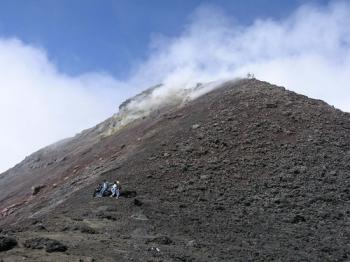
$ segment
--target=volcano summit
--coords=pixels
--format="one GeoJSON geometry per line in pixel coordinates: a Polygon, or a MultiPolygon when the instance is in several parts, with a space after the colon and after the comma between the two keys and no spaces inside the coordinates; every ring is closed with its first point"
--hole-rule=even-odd
{"type": "MultiPolygon", "coordinates": [[[[186,99],[140,114],[123,123],[123,114],[133,102],[150,95],[146,92],[124,103],[124,110],[102,123],[76,136],[36,152],[8,171],[0,175],[0,260],[7,261],[262,261],[270,260],[287,261],[348,261],[350,253],[350,114],[338,110],[322,101],[312,99],[255,79],[224,82],[217,88],[194,99],[186,99]],[[91,197],[96,185],[104,179],[121,181],[123,195],[120,199],[91,197]]],[[[149,90],[152,95],[159,86],[149,90]]]]}

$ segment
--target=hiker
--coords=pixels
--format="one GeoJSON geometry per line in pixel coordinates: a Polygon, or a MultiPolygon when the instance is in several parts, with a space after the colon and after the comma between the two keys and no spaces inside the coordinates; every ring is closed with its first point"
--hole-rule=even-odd
{"type": "Polygon", "coordinates": [[[93,197],[95,197],[99,196],[100,192],[102,188],[102,184],[100,182],[95,189],[93,195],[93,197]]]}
{"type": "Polygon", "coordinates": [[[105,192],[107,191],[108,187],[108,182],[105,180],[103,180],[102,188],[101,189],[100,194],[99,192],[100,197],[103,197],[105,192]]]}
{"type": "Polygon", "coordinates": [[[111,190],[112,192],[112,193],[111,197],[116,197],[118,199],[119,197],[121,188],[120,183],[119,181],[115,181],[113,185],[111,190]]]}

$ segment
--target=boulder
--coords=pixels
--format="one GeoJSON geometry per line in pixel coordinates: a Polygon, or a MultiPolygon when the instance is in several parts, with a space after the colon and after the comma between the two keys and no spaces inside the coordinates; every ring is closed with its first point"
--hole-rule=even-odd
{"type": "Polygon", "coordinates": [[[56,240],[50,240],[52,241],[48,241],[46,245],[46,252],[50,253],[53,252],[65,252],[67,249],[67,247],[63,244],[60,242],[56,240]]]}
{"type": "Polygon", "coordinates": [[[32,194],[33,196],[38,194],[41,190],[41,189],[45,188],[45,185],[36,185],[38,186],[34,186],[30,189],[32,189],[32,194]]]}
{"type": "Polygon", "coordinates": [[[48,253],[55,252],[65,252],[67,249],[67,247],[59,241],[47,238],[43,238],[39,237],[38,238],[34,238],[30,239],[27,240],[23,243],[24,247],[32,249],[44,249],[45,247],[46,252],[50,252],[48,253]]]}
{"type": "Polygon", "coordinates": [[[0,252],[9,250],[17,246],[17,240],[15,238],[7,236],[0,235],[0,252]]]}

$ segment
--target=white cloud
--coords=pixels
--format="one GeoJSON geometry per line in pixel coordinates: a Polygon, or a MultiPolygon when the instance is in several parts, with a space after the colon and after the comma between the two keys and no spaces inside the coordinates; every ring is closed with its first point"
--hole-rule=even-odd
{"type": "Polygon", "coordinates": [[[192,22],[179,37],[160,41],[153,45],[154,48],[149,60],[141,66],[141,79],[145,75],[150,78],[161,80],[169,86],[180,86],[184,84],[209,81],[240,76],[245,76],[247,72],[253,72],[257,78],[275,83],[315,98],[320,98],[346,111],[350,111],[350,92],[348,85],[350,78],[350,9],[350,3],[342,1],[333,1],[327,6],[303,6],[283,20],[276,21],[271,19],[257,20],[250,26],[243,26],[237,23],[225,13],[210,6],[203,6],[197,10],[192,18],[192,22]]]}
{"type": "Polygon", "coordinates": [[[156,94],[166,97],[180,88],[193,86],[198,82],[206,82],[243,76],[248,72],[253,72],[257,78],[281,85],[298,92],[324,100],[346,111],[350,111],[350,26],[350,4],[344,1],[333,1],[327,6],[302,6],[290,16],[278,21],[270,19],[259,19],[249,26],[242,26],[222,10],[212,6],[202,6],[193,13],[190,22],[179,36],[172,38],[161,36],[153,41],[148,59],[138,66],[129,80],[122,82],[107,74],[92,72],[72,77],[58,72],[54,64],[48,60],[44,50],[21,42],[15,39],[0,39],[0,118],[1,122],[0,135],[0,171],[19,161],[26,155],[39,148],[60,139],[74,134],[103,120],[112,114],[123,99],[151,85],[164,82],[164,88],[156,94]]]}
{"type": "Polygon", "coordinates": [[[1,122],[0,135],[0,170],[4,170],[22,159],[31,152],[65,137],[71,136],[75,133],[92,126],[111,115],[111,112],[115,111],[122,98],[115,88],[122,88],[123,84],[107,75],[92,73],[75,77],[70,77],[57,72],[56,67],[48,60],[44,50],[26,45],[15,39],[9,40],[0,40],[0,118],[1,122]]]}

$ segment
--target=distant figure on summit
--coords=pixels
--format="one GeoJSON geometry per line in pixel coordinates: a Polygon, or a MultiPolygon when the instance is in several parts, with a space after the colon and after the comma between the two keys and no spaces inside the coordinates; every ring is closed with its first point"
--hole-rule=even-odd
{"type": "Polygon", "coordinates": [[[248,72],[247,74],[247,78],[250,79],[255,79],[255,77],[253,73],[248,72]]]}
{"type": "Polygon", "coordinates": [[[111,197],[116,197],[118,199],[119,197],[121,188],[120,183],[119,181],[114,181],[114,183],[111,189],[112,194],[111,197]]]}

